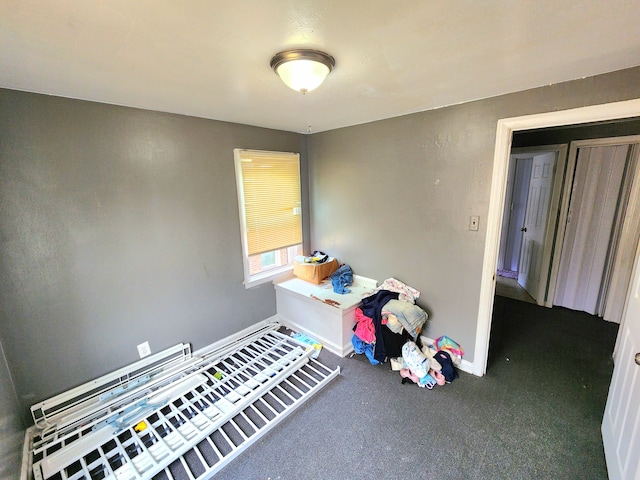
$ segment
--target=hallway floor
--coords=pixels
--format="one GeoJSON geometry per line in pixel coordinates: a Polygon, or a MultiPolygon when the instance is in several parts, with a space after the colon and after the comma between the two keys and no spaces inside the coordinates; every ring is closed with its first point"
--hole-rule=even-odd
{"type": "Polygon", "coordinates": [[[518,284],[517,279],[514,279],[496,275],[496,286],[495,293],[496,295],[513,299],[530,303],[536,304],[536,302],[523,287],[518,284]]]}

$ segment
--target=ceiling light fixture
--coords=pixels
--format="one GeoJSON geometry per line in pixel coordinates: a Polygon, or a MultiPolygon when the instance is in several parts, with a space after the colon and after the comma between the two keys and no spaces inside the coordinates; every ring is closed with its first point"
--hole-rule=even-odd
{"type": "Polygon", "coordinates": [[[326,53],[317,50],[307,49],[293,49],[277,53],[271,60],[270,64],[272,69],[276,72],[285,84],[291,88],[304,94],[313,90],[322,84],[327,75],[331,72],[335,64],[334,58],[326,53]]]}

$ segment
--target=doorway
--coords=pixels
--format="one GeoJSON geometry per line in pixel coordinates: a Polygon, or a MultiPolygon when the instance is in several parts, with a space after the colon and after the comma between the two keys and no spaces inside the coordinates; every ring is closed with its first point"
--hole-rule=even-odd
{"type": "MultiPolygon", "coordinates": [[[[540,305],[565,307],[586,312],[619,323],[632,268],[628,261],[640,238],[640,212],[632,205],[628,206],[634,179],[640,179],[640,135],[573,141],[567,138],[570,143],[556,146],[513,149],[510,157],[495,290],[502,293],[506,284],[516,290],[521,288],[540,305]],[[513,281],[504,277],[517,278],[517,284],[513,281]]],[[[585,131],[574,128],[574,136],[585,131]]]]}
{"type": "Polygon", "coordinates": [[[517,280],[512,288],[524,290],[524,294],[540,305],[545,305],[553,248],[553,243],[557,221],[568,148],[568,144],[560,144],[516,149],[512,150],[509,160],[497,272],[500,282],[513,284],[514,282],[505,278],[517,280]]]}
{"type": "Polygon", "coordinates": [[[487,223],[487,234],[483,262],[474,359],[471,372],[482,377],[486,372],[492,312],[493,308],[498,254],[510,151],[514,132],[553,127],[585,124],[622,119],[628,119],[640,116],[640,99],[552,112],[498,120],[496,135],[496,145],[487,223]]]}
{"type": "MultiPolygon", "coordinates": [[[[514,131],[519,131],[552,126],[583,124],[605,120],[613,120],[640,116],[640,99],[531,116],[500,120],[497,128],[496,145],[487,230],[479,306],[474,366],[481,376],[486,372],[497,259],[508,158],[514,131]]],[[[626,387],[632,384],[640,385],[637,368],[638,360],[633,343],[637,345],[640,319],[636,314],[640,292],[640,245],[624,260],[635,268],[633,279],[633,290],[626,284],[622,317],[613,352],[614,368],[602,426],[603,442],[609,474],[618,478],[637,478],[640,468],[637,461],[638,448],[630,439],[638,433],[636,420],[640,417],[640,404],[637,396],[626,387]],[[625,416],[614,414],[625,411],[625,416]],[[632,429],[624,428],[628,425],[633,425],[632,429]],[[631,444],[635,448],[625,448],[631,444]]],[[[629,195],[628,208],[636,209],[640,203],[640,189],[637,181],[629,195]]]]}

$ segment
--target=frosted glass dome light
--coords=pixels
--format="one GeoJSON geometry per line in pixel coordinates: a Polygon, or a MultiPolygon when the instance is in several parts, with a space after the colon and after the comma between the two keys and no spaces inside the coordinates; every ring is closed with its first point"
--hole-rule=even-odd
{"type": "Polygon", "coordinates": [[[323,52],[315,50],[296,49],[281,52],[275,55],[271,60],[270,64],[272,68],[279,76],[285,84],[291,88],[304,94],[313,90],[320,86],[336,64],[333,57],[323,52]]]}

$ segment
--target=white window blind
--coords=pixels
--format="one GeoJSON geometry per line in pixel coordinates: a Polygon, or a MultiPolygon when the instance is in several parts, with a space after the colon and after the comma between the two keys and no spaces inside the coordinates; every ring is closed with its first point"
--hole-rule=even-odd
{"type": "MultiPolygon", "coordinates": [[[[263,268],[256,269],[256,265],[261,265],[265,259],[260,260],[260,255],[278,251],[277,257],[280,258],[280,251],[285,252],[288,247],[302,246],[302,227],[299,155],[295,153],[275,152],[235,149],[234,153],[245,267],[245,284],[253,284],[257,277],[263,278],[267,273],[263,268]]],[[[281,261],[276,261],[276,271],[269,265],[269,273],[277,274],[280,268],[291,268],[296,249],[289,255],[284,255],[281,261]]]]}

